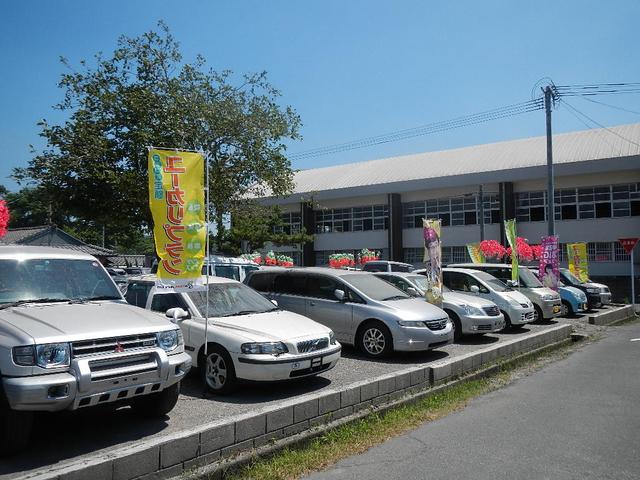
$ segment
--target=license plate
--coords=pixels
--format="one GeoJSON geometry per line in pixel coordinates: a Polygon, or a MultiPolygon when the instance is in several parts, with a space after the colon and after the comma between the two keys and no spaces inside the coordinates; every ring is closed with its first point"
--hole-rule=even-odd
{"type": "Polygon", "coordinates": [[[559,313],[561,309],[560,310],[560,306],[553,306],[553,313],[559,313]]]}

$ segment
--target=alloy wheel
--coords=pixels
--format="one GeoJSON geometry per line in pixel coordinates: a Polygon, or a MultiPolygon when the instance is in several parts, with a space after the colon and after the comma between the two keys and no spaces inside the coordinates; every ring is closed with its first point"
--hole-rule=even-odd
{"type": "Polygon", "coordinates": [[[227,366],[222,356],[217,353],[212,353],[207,357],[206,366],[206,381],[209,387],[214,390],[219,390],[223,388],[227,379],[227,366]]]}
{"type": "Polygon", "coordinates": [[[368,354],[374,355],[378,355],[382,354],[385,348],[386,343],[384,333],[377,328],[373,327],[367,329],[364,333],[363,338],[363,345],[368,354]]]}

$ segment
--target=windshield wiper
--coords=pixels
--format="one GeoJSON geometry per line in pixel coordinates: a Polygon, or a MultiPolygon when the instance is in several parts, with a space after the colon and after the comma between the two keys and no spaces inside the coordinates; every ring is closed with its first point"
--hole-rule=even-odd
{"type": "Polygon", "coordinates": [[[78,298],[78,300],[87,301],[109,300],[119,300],[122,298],[117,296],[109,295],[104,295],[102,296],[88,297],[84,297],[78,298]]]}
{"type": "Polygon", "coordinates": [[[382,301],[396,300],[401,299],[412,298],[408,296],[394,295],[396,296],[386,297],[388,298],[383,298],[382,301]]]}
{"type": "Polygon", "coordinates": [[[235,312],[222,315],[218,316],[221,318],[224,317],[237,316],[255,313],[261,313],[263,312],[252,310],[243,310],[241,311],[235,312]]]}
{"type": "Polygon", "coordinates": [[[22,300],[4,304],[0,305],[0,309],[4,309],[18,306],[29,303],[41,303],[64,302],[68,302],[72,299],[64,298],[43,298],[39,299],[34,299],[22,300]]]}

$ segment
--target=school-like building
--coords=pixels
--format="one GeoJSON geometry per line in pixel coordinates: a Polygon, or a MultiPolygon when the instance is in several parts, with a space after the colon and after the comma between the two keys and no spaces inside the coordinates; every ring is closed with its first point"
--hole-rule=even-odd
{"type": "MultiPolygon", "coordinates": [[[[355,251],[365,247],[381,251],[383,258],[417,264],[422,260],[422,218],[440,218],[443,226],[443,262],[467,261],[466,244],[480,240],[479,189],[483,189],[485,238],[505,241],[502,219],[516,218],[518,234],[536,245],[547,232],[546,209],[546,137],[536,137],[512,141],[354,163],[301,171],[295,174],[295,192],[287,198],[265,198],[264,203],[280,205],[284,213],[285,228],[294,231],[304,226],[308,232],[315,234],[314,242],[301,247],[283,247],[274,249],[291,255],[299,265],[326,265],[330,253],[355,251]]],[[[617,242],[617,238],[640,236],[640,123],[607,128],[553,135],[556,231],[562,244],[581,241],[587,242],[591,271],[594,276],[620,276],[629,274],[629,257],[617,242]]],[[[639,246],[635,252],[636,263],[640,257],[639,246]]]]}

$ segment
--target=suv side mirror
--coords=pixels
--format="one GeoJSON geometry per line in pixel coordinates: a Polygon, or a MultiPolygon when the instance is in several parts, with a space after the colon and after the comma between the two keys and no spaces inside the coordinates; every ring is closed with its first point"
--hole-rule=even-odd
{"type": "Polygon", "coordinates": [[[177,323],[178,321],[189,317],[189,313],[183,309],[179,307],[174,307],[176,308],[171,308],[166,311],[166,315],[173,323],[177,323]]]}
{"type": "Polygon", "coordinates": [[[408,287],[407,289],[407,293],[411,295],[416,297],[421,296],[420,292],[415,288],[413,287],[408,287]]]}
{"type": "Polygon", "coordinates": [[[470,292],[474,294],[474,295],[478,295],[480,291],[479,287],[476,285],[471,285],[470,288],[470,292]]]}
{"type": "Polygon", "coordinates": [[[334,291],[334,296],[340,301],[344,301],[345,297],[345,293],[343,290],[337,289],[335,290],[334,291]]]}

